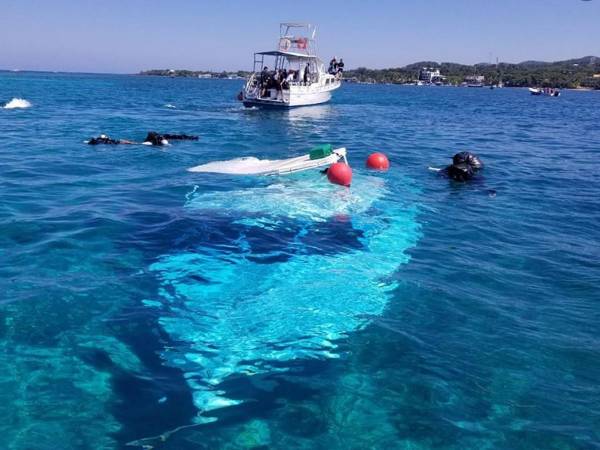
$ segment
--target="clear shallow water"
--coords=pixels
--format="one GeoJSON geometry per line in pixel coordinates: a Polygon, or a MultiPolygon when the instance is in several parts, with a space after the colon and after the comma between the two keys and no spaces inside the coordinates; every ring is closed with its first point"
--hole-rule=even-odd
{"type": "Polygon", "coordinates": [[[0,368],[0,448],[119,448],[132,441],[165,449],[212,448],[501,448],[580,449],[600,447],[600,373],[599,302],[600,268],[599,93],[566,92],[560,99],[533,98],[524,91],[346,85],[330,105],[281,112],[243,111],[234,100],[238,82],[109,76],[0,73],[0,104],[20,97],[32,103],[29,109],[0,109],[0,184],[0,368]],[[325,183],[317,173],[267,180],[186,173],[185,168],[213,160],[242,156],[289,157],[323,141],[348,147],[356,179],[350,192],[325,183]],[[140,139],[149,130],[200,134],[200,142],[180,142],[165,150],[142,147],[88,147],[81,141],[103,132],[116,137],[140,139]],[[456,150],[474,149],[487,165],[483,180],[466,186],[440,179],[426,167],[444,165],[456,150]],[[365,173],[361,164],[371,150],[383,150],[392,158],[393,170],[382,176],[365,173]]]}

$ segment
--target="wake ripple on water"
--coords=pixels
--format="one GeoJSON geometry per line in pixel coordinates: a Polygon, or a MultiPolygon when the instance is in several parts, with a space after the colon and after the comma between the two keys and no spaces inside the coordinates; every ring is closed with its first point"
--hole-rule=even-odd
{"type": "MultiPolygon", "coordinates": [[[[163,256],[150,267],[161,281],[160,299],[147,301],[147,306],[160,309],[160,324],[176,344],[161,354],[169,365],[182,369],[194,394],[194,402],[201,414],[240,402],[227,396],[220,386],[231,375],[251,375],[285,370],[285,364],[298,359],[338,358],[336,342],[369,323],[371,318],[382,314],[395,283],[385,279],[409,259],[405,251],[415,245],[420,233],[415,217],[415,209],[389,199],[390,195],[382,179],[357,175],[351,191],[341,190],[322,180],[318,182],[299,175],[269,186],[237,191],[191,194],[186,207],[209,211],[224,210],[231,214],[232,222],[243,223],[250,229],[268,227],[271,233],[277,234],[281,219],[299,221],[304,227],[296,239],[302,239],[321,223],[338,220],[351,221],[352,227],[361,231],[361,247],[335,253],[309,252],[300,245],[289,258],[266,264],[257,261],[250,245],[242,236],[236,244],[242,250],[235,255],[208,248],[163,256]]],[[[205,422],[215,420],[202,414],[196,421],[205,422]]]]}

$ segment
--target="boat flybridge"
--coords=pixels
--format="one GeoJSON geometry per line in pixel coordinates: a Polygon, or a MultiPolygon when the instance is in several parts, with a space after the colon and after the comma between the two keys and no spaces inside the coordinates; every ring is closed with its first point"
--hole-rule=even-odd
{"type": "Polygon", "coordinates": [[[342,72],[332,74],[325,71],[323,62],[316,56],[316,45],[315,40],[316,28],[310,24],[292,23],[281,23],[280,28],[280,36],[277,50],[254,53],[254,69],[246,82],[239,97],[246,107],[261,106],[289,108],[290,107],[320,104],[329,101],[334,90],[340,87],[342,72]]]}

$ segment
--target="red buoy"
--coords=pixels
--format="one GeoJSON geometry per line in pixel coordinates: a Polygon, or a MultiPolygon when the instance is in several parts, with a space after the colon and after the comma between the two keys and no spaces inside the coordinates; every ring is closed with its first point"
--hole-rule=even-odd
{"type": "Polygon", "coordinates": [[[390,164],[388,158],[383,153],[377,152],[369,155],[366,162],[366,166],[371,169],[384,171],[389,169],[390,164]]]}
{"type": "Polygon", "coordinates": [[[352,170],[349,165],[345,163],[338,162],[331,165],[328,170],[327,173],[328,180],[332,183],[337,184],[344,186],[350,186],[352,179],[352,170]]]}

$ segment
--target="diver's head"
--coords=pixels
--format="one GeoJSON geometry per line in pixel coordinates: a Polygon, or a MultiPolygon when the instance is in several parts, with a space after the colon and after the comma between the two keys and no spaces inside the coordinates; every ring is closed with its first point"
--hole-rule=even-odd
{"type": "Polygon", "coordinates": [[[467,151],[463,151],[458,153],[453,156],[453,165],[459,167],[469,166],[472,170],[479,170],[483,168],[483,164],[477,155],[467,151]]]}
{"type": "Polygon", "coordinates": [[[147,135],[144,141],[149,143],[152,145],[160,145],[160,142],[162,138],[158,133],[151,131],[147,133],[147,135]]]}
{"type": "Polygon", "coordinates": [[[458,165],[465,164],[467,160],[467,158],[468,152],[459,152],[453,156],[453,165],[457,166],[458,165]]]}

